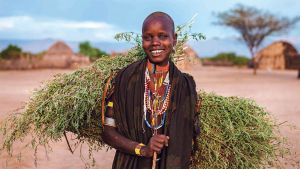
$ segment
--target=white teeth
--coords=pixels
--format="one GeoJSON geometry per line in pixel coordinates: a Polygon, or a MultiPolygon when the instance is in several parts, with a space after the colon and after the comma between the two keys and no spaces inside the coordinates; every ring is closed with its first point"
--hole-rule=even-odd
{"type": "Polygon", "coordinates": [[[154,50],[150,52],[153,54],[154,55],[158,55],[164,50],[154,50]]]}

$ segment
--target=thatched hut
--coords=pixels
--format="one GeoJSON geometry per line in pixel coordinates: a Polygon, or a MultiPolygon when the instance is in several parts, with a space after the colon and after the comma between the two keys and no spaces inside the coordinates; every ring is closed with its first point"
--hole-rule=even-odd
{"type": "Polygon", "coordinates": [[[188,69],[190,65],[197,65],[202,66],[201,61],[198,55],[194,50],[194,49],[187,45],[185,45],[184,48],[184,56],[177,62],[177,66],[181,69],[188,69]]]}
{"type": "Polygon", "coordinates": [[[258,52],[255,58],[258,63],[258,68],[265,69],[296,69],[300,68],[300,56],[297,51],[295,47],[291,44],[287,42],[283,41],[278,41],[276,42],[275,42],[258,52]]]}
{"type": "Polygon", "coordinates": [[[89,58],[79,55],[75,54],[72,50],[67,44],[62,41],[58,41],[51,46],[43,57],[42,67],[53,68],[62,68],[77,67],[80,65],[86,65],[90,63],[89,58]]]}

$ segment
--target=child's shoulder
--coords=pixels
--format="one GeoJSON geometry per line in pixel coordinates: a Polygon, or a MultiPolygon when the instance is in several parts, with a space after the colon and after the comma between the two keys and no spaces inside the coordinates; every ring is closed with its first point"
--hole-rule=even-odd
{"type": "Polygon", "coordinates": [[[125,77],[129,77],[133,75],[135,73],[136,75],[136,72],[141,71],[142,67],[143,67],[142,65],[144,61],[144,59],[142,59],[137,61],[136,61],[126,66],[118,71],[115,77],[115,79],[121,79],[123,76],[123,78],[125,77]]]}
{"type": "Polygon", "coordinates": [[[124,73],[129,73],[135,71],[136,69],[140,69],[138,68],[142,66],[141,65],[144,61],[144,59],[140,59],[142,60],[138,60],[126,66],[119,71],[120,74],[121,72],[124,73]]]}
{"type": "Polygon", "coordinates": [[[188,73],[184,72],[182,72],[182,73],[184,77],[189,79],[194,80],[193,76],[188,73]]]}
{"type": "Polygon", "coordinates": [[[196,84],[194,79],[192,75],[191,75],[187,73],[183,72],[181,73],[182,75],[182,79],[181,77],[182,80],[185,85],[190,85],[194,88],[196,88],[196,84]]]}

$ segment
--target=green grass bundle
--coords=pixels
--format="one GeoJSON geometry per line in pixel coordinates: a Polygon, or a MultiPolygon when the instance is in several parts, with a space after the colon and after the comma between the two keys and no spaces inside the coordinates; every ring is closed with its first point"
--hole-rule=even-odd
{"type": "Polygon", "coordinates": [[[85,69],[80,69],[70,74],[58,75],[52,80],[47,83],[44,87],[36,91],[27,104],[24,111],[21,115],[14,115],[2,123],[1,130],[4,135],[4,142],[1,149],[6,149],[10,154],[13,143],[18,140],[22,139],[27,135],[34,133],[31,143],[34,149],[37,149],[38,145],[42,145],[48,147],[50,141],[59,141],[67,130],[77,134],[79,140],[86,141],[91,144],[97,144],[102,147],[104,144],[99,136],[102,131],[100,109],[103,91],[103,87],[106,83],[106,79],[110,76],[112,72],[122,68],[127,65],[137,60],[140,56],[136,49],[132,49],[128,54],[127,57],[120,56],[114,57],[103,57],[95,62],[93,65],[85,69]]]}
{"type": "Polygon", "coordinates": [[[250,169],[269,168],[273,167],[278,168],[285,168],[287,164],[296,167],[300,166],[294,161],[288,158],[290,150],[288,145],[278,133],[278,127],[266,111],[252,100],[238,97],[224,97],[209,93],[202,92],[198,94],[198,98],[202,100],[202,105],[198,112],[200,112],[200,122],[201,133],[197,140],[199,147],[199,149],[193,157],[193,164],[192,169],[237,169],[241,168],[250,169]],[[280,157],[282,161],[288,164],[279,161],[280,157]]]}

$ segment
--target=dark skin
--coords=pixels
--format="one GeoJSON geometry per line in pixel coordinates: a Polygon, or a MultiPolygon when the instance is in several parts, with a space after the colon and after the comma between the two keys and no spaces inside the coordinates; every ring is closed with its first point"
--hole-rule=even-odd
{"type": "MultiPolygon", "coordinates": [[[[135,149],[139,143],[131,140],[119,134],[115,127],[108,126],[104,126],[104,132],[103,130],[102,136],[103,140],[111,146],[123,152],[135,155],[135,149]]],[[[160,153],[162,149],[164,146],[168,146],[168,144],[169,136],[159,134],[157,135],[152,136],[148,144],[147,145],[142,147],[140,151],[141,152],[141,156],[146,157],[152,157],[154,152],[160,153]]]]}
{"type": "MultiPolygon", "coordinates": [[[[173,21],[168,16],[160,14],[154,14],[147,17],[143,24],[142,39],[143,37],[143,48],[150,62],[154,63],[160,66],[164,66],[168,64],[169,57],[173,50],[173,48],[176,44],[177,40],[177,36],[174,31],[173,21]]],[[[131,140],[123,136],[119,133],[115,127],[108,126],[104,126],[104,130],[102,136],[103,140],[111,146],[123,152],[135,155],[135,149],[139,143],[131,140]]],[[[141,156],[148,157],[152,157],[155,152],[160,153],[164,146],[168,146],[169,137],[162,134],[158,134],[151,137],[147,145],[141,148],[141,156]]],[[[108,108],[106,115],[108,117],[113,117],[113,113],[111,108],[108,108]]]]}
{"type": "Polygon", "coordinates": [[[155,16],[152,18],[147,19],[144,21],[142,35],[143,40],[142,42],[143,48],[150,62],[155,63],[155,64],[160,66],[164,66],[168,64],[170,54],[172,53],[173,49],[177,42],[177,36],[174,32],[174,29],[172,25],[169,20],[169,18],[160,16],[155,16]],[[160,52],[155,52],[155,51],[159,51],[160,52]]]}

